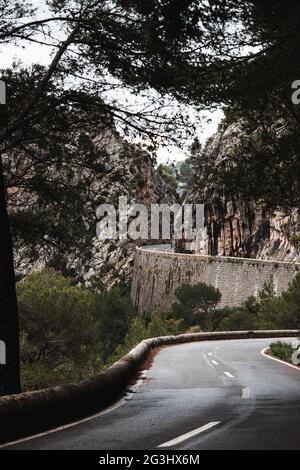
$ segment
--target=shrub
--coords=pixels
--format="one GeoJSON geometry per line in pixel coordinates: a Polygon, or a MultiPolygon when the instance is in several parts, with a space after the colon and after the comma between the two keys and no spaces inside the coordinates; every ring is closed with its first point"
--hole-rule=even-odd
{"type": "Polygon", "coordinates": [[[260,294],[259,299],[249,298],[240,308],[227,309],[214,312],[214,325],[215,329],[222,330],[275,329],[300,329],[300,275],[299,273],[290,285],[288,290],[279,297],[275,297],[273,285],[273,281],[266,283],[263,290],[260,294]]]}
{"type": "Polygon", "coordinates": [[[116,288],[110,291],[98,294],[97,299],[97,319],[99,320],[101,327],[98,333],[101,334],[101,355],[105,363],[114,352],[117,347],[121,344],[123,344],[129,328],[135,314],[134,308],[129,294],[127,291],[120,288],[116,288]]]}
{"type": "Polygon", "coordinates": [[[197,325],[208,330],[213,330],[213,312],[221,298],[221,293],[212,286],[202,283],[194,285],[183,285],[176,290],[175,294],[179,302],[173,305],[172,311],[175,318],[179,318],[184,320],[184,324],[187,328],[193,326],[197,325]]]}
{"type": "Polygon", "coordinates": [[[282,342],[278,342],[276,343],[272,343],[270,346],[270,350],[273,356],[277,357],[282,360],[287,362],[291,362],[291,359],[294,352],[295,351],[293,347],[290,343],[282,342]]]}
{"type": "Polygon", "coordinates": [[[127,353],[145,339],[155,337],[161,336],[176,335],[182,333],[182,321],[169,318],[168,315],[158,310],[154,310],[147,318],[139,317],[134,317],[131,322],[124,342],[118,346],[110,358],[109,365],[127,353]]]}
{"type": "Polygon", "coordinates": [[[30,390],[82,380],[96,373],[101,369],[100,348],[100,325],[97,319],[97,296],[90,291],[82,288],[72,286],[69,280],[51,269],[47,269],[39,273],[32,274],[17,285],[17,289],[20,317],[21,353],[22,384],[24,390],[30,390]]]}

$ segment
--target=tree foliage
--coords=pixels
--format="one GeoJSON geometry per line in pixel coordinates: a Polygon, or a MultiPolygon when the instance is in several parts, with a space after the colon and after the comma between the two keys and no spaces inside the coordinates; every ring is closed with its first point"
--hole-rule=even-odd
{"type": "Polygon", "coordinates": [[[210,331],[213,329],[213,319],[214,310],[221,299],[221,294],[218,289],[204,283],[200,283],[195,285],[184,285],[178,288],[175,293],[178,300],[178,302],[173,305],[173,312],[176,318],[180,318],[184,319],[184,325],[187,327],[198,325],[210,331]]]}
{"type": "Polygon", "coordinates": [[[20,316],[21,350],[22,373],[23,389],[33,389],[79,381],[100,371],[102,363],[100,353],[101,324],[97,309],[97,299],[96,295],[87,290],[72,286],[69,280],[52,270],[46,270],[40,273],[31,274],[27,279],[19,283],[17,290],[20,316]]]}
{"type": "Polygon", "coordinates": [[[202,145],[197,136],[189,147],[189,154],[188,158],[184,161],[180,167],[179,178],[182,185],[184,191],[191,189],[193,185],[197,181],[195,181],[198,169],[201,161],[202,151],[202,145]]]}
{"type": "Polygon", "coordinates": [[[240,307],[232,309],[223,309],[215,313],[219,321],[215,324],[215,328],[219,330],[243,330],[264,329],[268,330],[293,329],[300,329],[300,319],[298,306],[300,299],[300,277],[299,273],[290,285],[288,290],[280,296],[276,297],[271,287],[272,281],[266,285],[258,299],[252,298],[247,299],[244,304],[240,307]]]}

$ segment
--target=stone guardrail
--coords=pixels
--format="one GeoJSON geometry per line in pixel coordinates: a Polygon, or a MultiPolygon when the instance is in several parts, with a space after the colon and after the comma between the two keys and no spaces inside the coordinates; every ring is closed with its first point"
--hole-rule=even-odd
{"type": "Polygon", "coordinates": [[[125,393],[126,388],[130,382],[136,375],[139,368],[150,352],[157,347],[193,342],[204,341],[242,339],[271,338],[300,337],[300,331],[293,330],[285,331],[261,331],[227,332],[184,334],[177,336],[171,336],[146,339],[130,352],[97,377],[83,381],[78,384],[73,384],[10,396],[0,397],[0,442],[5,443],[23,437],[46,431],[52,428],[79,420],[98,412],[112,404],[125,393]]]}

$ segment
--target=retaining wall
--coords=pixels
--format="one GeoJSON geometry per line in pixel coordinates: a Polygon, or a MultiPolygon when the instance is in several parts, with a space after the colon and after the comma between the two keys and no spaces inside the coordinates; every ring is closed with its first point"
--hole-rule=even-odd
{"type": "Polygon", "coordinates": [[[195,284],[201,282],[211,285],[220,290],[222,297],[219,307],[233,307],[240,306],[248,297],[253,296],[257,297],[267,281],[273,280],[276,296],[287,290],[290,283],[300,269],[300,264],[283,262],[275,262],[264,260],[221,257],[213,257],[148,251],[144,248],[137,248],[134,271],[132,291],[133,301],[140,315],[157,307],[165,311],[169,311],[176,299],[175,292],[178,287],[184,284],[195,284]]]}

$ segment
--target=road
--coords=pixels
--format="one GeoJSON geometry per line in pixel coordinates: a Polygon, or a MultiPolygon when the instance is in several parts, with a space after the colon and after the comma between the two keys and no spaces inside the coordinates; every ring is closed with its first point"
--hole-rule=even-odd
{"type": "Polygon", "coordinates": [[[154,245],[144,246],[140,248],[145,251],[156,252],[160,252],[165,253],[172,249],[170,244],[164,244],[160,245],[154,245]]]}
{"type": "Polygon", "coordinates": [[[300,371],[274,361],[262,355],[261,350],[270,344],[270,340],[232,340],[179,345],[165,348],[157,355],[151,368],[135,387],[135,393],[131,393],[111,410],[102,415],[70,428],[28,441],[10,446],[9,449],[64,449],[109,450],[113,449],[132,450],[170,449],[175,450],[238,449],[300,449],[300,371]]]}

